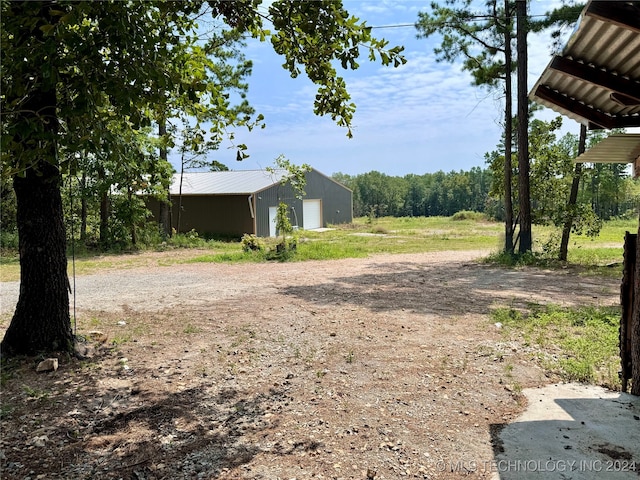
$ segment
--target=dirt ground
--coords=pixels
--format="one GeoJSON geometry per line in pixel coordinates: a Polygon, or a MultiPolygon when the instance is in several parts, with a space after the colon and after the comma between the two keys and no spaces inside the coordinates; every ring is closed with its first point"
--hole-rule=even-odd
{"type": "MultiPolygon", "coordinates": [[[[527,406],[520,389],[559,381],[541,368],[539,350],[507,336],[491,320],[489,312],[498,306],[524,307],[529,303],[613,305],[619,303],[619,280],[586,277],[573,270],[502,269],[477,262],[483,251],[379,256],[324,262],[252,264],[188,264],[158,267],[158,257],[172,253],[148,254],[150,266],[101,272],[76,279],[77,334],[87,338],[87,359],[61,359],[58,371],[37,374],[34,367],[41,358],[5,365],[3,376],[0,457],[2,479],[308,479],[491,478],[488,467],[494,457],[492,438],[527,406]],[[473,469],[450,468],[454,465],[476,465],[473,469]]],[[[2,329],[6,328],[17,297],[18,283],[1,284],[2,329]]]]}

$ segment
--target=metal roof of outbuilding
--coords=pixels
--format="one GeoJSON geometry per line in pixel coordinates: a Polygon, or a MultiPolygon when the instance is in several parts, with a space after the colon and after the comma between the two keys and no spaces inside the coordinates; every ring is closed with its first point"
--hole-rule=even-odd
{"type": "MultiPolygon", "coordinates": [[[[286,170],[277,170],[270,172],[263,170],[247,170],[242,171],[198,172],[183,173],[182,186],[182,195],[216,195],[249,194],[256,193],[281,181],[286,174],[286,170]]],[[[180,173],[174,174],[170,190],[171,195],[178,195],[180,191],[180,173]]]]}
{"type": "Polygon", "coordinates": [[[633,172],[634,176],[640,175],[640,134],[614,134],[604,139],[579,156],[574,161],[577,163],[631,163],[633,166],[633,172]]]}
{"type": "Polygon", "coordinates": [[[640,127],[640,1],[597,1],[591,0],[586,5],[579,20],[578,26],[570,38],[561,55],[554,56],[529,95],[531,99],[592,128],[640,127]]]}

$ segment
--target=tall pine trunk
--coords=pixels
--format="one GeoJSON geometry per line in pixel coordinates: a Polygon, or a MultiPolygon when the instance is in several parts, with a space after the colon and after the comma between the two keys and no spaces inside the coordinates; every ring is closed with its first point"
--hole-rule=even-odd
{"type": "Polygon", "coordinates": [[[518,106],[518,165],[519,169],[518,180],[518,189],[520,229],[519,253],[524,253],[532,250],[531,214],[529,172],[530,173],[528,143],[528,112],[527,61],[527,36],[528,24],[526,0],[516,0],[517,24],[517,72],[518,84],[517,88],[518,106]]]}
{"type": "Polygon", "coordinates": [[[512,81],[511,72],[512,68],[511,31],[511,24],[509,0],[505,0],[505,12],[506,16],[505,25],[505,115],[505,140],[504,181],[505,197],[504,201],[505,211],[505,252],[512,255],[514,251],[514,230],[513,213],[512,190],[512,143],[513,137],[512,132],[513,128],[512,113],[512,81]]]}

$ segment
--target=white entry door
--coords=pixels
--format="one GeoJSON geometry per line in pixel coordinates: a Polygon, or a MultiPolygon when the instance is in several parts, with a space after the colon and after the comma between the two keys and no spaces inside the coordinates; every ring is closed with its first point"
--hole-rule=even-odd
{"type": "Polygon", "coordinates": [[[273,237],[277,236],[277,230],[276,226],[277,220],[277,207],[273,206],[274,207],[269,207],[269,234],[272,238],[273,237]]]}
{"type": "Polygon", "coordinates": [[[303,228],[307,230],[321,228],[322,226],[321,199],[314,199],[312,200],[303,200],[303,228]]]}

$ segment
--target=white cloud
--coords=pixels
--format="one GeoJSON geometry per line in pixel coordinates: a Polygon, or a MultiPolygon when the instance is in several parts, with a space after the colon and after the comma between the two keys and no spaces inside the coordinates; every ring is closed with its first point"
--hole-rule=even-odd
{"type": "MultiPolygon", "coordinates": [[[[275,157],[282,153],[296,163],[306,162],[327,174],[339,171],[351,174],[363,173],[375,169],[391,175],[399,175],[484,166],[484,153],[493,150],[500,140],[503,102],[499,93],[472,86],[470,76],[457,65],[436,62],[432,49],[439,42],[435,39],[417,40],[414,27],[373,30],[375,35],[389,39],[391,45],[406,44],[407,64],[396,69],[368,63],[364,58],[359,70],[342,72],[357,110],[354,120],[354,139],[346,139],[346,130],[335,125],[330,118],[317,118],[312,113],[316,87],[305,78],[292,79],[280,66],[283,60],[272,52],[270,44],[251,42],[247,52],[255,63],[249,98],[256,110],[266,116],[267,129],[250,132],[237,131],[235,143],[247,143],[251,157],[242,163],[235,162],[235,150],[221,150],[215,157],[235,169],[261,168],[271,165],[275,157]]],[[[417,18],[417,10],[425,8],[426,3],[415,1],[347,1],[344,6],[352,13],[373,26],[413,23],[417,18]]],[[[530,36],[529,89],[550,59],[549,40],[541,36],[530,36]]],[[[547,1],[534,1],[536,9],[549,10],[554,3],[547,1]]]]}

